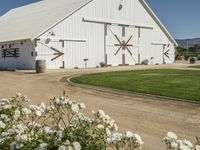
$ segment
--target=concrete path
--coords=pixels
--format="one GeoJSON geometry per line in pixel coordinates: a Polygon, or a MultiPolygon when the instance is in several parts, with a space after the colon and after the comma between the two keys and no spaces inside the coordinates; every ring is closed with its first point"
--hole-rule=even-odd
{"type": "Polygon", "coordinates": [[[22,92],[24,94],[29,96],[34,104],[40,103],[42,101],[47,103],[50,98],[61,95],[64,89],[69,96],[69,97],[78,101],[84,102],[87,106],[86,114],[90,115],[92,110],[97,110],[102,109],[114,119],[118,123],[119,127],[122,131],[130,130],[141,135],[145,143],[143,150],[165,150],[165,145],[161,141],[162,139],[168,131],[174,131],[181,137],[194,141],[196,136],[200,136],[200,105],[182,102],[178,102],[158,99],[153,97],[134,95],[130,95],[113,92],[106,92],[90,89],[72,86],[66,82],[59,81],[64,77],[68,77],[79,74],[110,71],[127,70],[162,68],[168,68],[187,69],[188,64],[175,64],[173,65],[147,66],[111,67],[113,68],[95,69],[64,70],[52,70],[45,74],[35,74],[29,71],[23,72],[0,72],[0,97],[8,97],[14,95],[16,91],[22,92]]]}

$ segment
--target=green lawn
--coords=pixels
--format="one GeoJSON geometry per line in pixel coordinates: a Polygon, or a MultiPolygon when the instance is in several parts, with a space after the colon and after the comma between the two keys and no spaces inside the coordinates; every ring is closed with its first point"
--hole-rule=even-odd
{"type": "Polygon", "coordinates": [[[199,101],[200,101],[200,71],[184,70],[164,69],[161,69],[157,70],[143,70],[133,71],[113,72],[101,73],[95,74],[83,75],[79,77],[72,78],[71,81],[74,82],[82,84],[93,85],[97,86],[114,88],[119,89],[130,91],[150,94],[164,96],[172,97],[190,100],[199,101]]]}
{"type": "Polygon", "coordinates": [[[189,66],[189,68],[199,68],[200,70],[200,65],[191,65],[193,66],[189,66]]]}

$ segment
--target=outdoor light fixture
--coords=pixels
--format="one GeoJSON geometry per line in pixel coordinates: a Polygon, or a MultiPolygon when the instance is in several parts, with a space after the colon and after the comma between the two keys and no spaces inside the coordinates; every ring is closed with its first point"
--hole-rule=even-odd
{"type": "Polygon", "coordinates": [[[120,0],[120,4],[118,8],[119,11],[121,11],[123,7],[122,3],[123,1],[124,0],[120,0]]]}
{"type": "Polygon", "coordinates": [[[52,31],[50,31],[48,35],[49,36],[55,36],[55,33],[52,31]]]}
{"type": "Polygon", "coordinates": [[[45,44],[49,44],[51,40],[52,39],[48,38],[45,40],[45,44]]]}

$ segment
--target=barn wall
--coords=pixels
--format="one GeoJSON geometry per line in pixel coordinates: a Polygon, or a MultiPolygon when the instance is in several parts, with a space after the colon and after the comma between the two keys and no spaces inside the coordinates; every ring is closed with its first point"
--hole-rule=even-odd
{"type": "Polygon", "coordinates": [[[31,41],[29,40],[25,40],[21,41],[16,41],[12,42],[0,43],[0,68],[10,68],[21,69],[25,69],[29,70],[35,69],[35,58],[30,53],[34,51],[34,47],[31,41]],[[19,48],[19,56],[18,58],[10,57],[5,57],[7,58],[2,57],[3,54],[2,50],[5,49],[10,49],[9,46],[10,45],[11,45],[11,49],[14,48],[19,48]],[[23,42],[23,44],[20,43],[23,42]],[[3,47],[1,46],[4,45],[3,47]]]}
{"type": "MultiPolygon", "coordinates": [[[[174,47],[172,43],[145,9],[138,0],[131,0],[121,1],[123,6],[119,12],[119,7],[120,1],[112,0],[95,0],[90,3],[66,19],[61,22],[39,37],[39,39],[45,38],[49,37],[49,32],[53,31],[55,35],[50,38],[63,39],[75,40],[73,41],[65,41],[63,49],[59,47],[60,43],[59,42],[54,46],[58,49],[64,53],[64,56],[57,58],[60,60],[52,61],[51,60],[53,52],[48,48],[51,47],[51,42],[45,46],[40,44],[36,47],[36,51],[42,55],[38,55],[37,59],[46,59],[48,64],[48,68],[57,68],[56,63],[60,63],[65,60],[65,68],[72,68],[77,67],[81,68],[85,67],[84,59],[88,59],[87,63],[87,67],[94,67],[98,66],[100,62],[105,60],[105,44],[105,35],[104,33],[105,29],[103,24],[99,24],[87,22],[83,22],[83,17],[87,17],[110,21],[113,20],[120,23],[126,22],[137,23],[137,24],[153,26],[153,30],[141,28],[141,37],[135,37],[133,44],[134,44],[133,52],[135,53],[135,64],[147,59],[153,64],[163,64],[163,51],[162,46],[156,46],[151,43],[170,44],[170,59],[165,62],[172,63],[174,60],[174,47]],[[140,58],[137,57],[140,55],[140,58]]],[[[136,33],[138,29],[136,28],[133,34],[137,34],[136,33]]]]}

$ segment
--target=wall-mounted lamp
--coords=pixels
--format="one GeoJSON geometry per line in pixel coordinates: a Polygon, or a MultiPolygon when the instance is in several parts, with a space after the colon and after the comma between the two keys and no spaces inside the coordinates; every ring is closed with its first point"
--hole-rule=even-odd
{"type": "Polygon", "coordinates": [[[120,4],[118,8],[119,11],[121,11],[123,7],[122,3],[123,1],[124,0],[120,0],[120,4]]]}

